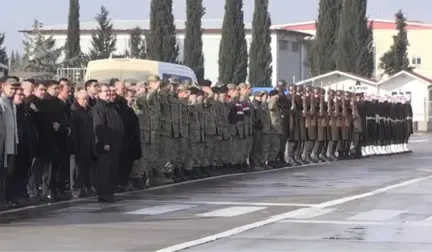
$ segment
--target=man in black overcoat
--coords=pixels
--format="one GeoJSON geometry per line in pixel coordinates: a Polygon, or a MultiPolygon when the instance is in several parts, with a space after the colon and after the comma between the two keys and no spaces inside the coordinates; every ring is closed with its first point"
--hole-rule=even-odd
{"type": "Polygon", "coordinates": [[[111,95],[110,86],[103,84],[100,87],[99,98],[96,103],[92,108],[93,125],[95,137],[96,169],[95,174],[96,188],[98,196],[98,200],[101,202],[114,202],[114,190],[118,184],[118,172],[119,160],[122,148],[123,134],[123,123],[115,107],[114,103],[110,102],[111,95]]]}

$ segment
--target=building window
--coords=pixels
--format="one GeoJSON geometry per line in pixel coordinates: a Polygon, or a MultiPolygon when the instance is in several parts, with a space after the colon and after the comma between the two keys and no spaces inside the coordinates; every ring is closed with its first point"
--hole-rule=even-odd
{"type": "Polygon", "coordinates": [[[299,43],[295,42],[292,42],[292,52],[298,52],[300,50],[300,46],[299,43]]]}
{"type": "Polygon", "coordinates": [[[421,57],[412,57],[412,63],[411,61],[412,65],[420,65],[422,64],[422,60],[421,57]]]}
{"type": "Polygon", "coordinates": [[[279,50],[282,50],[283,51],[288,49],[288,41],[282,40],[279,42],[279,50]]]}
{"type": "Polygon", "coordinates": [[[397,95],[397,92],[392,92],[391,95],[393,96],[397,95]]]}

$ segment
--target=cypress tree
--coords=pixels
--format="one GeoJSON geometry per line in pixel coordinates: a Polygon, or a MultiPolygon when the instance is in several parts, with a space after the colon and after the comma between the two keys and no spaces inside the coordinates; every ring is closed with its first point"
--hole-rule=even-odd
{"type": "Polygon", "coordinates": [[[396,27],[398,31],[397,35],[393,36],[393,44],[388,52],[383,55],[380,60],[380,66],[384,71],[385,74],[392,75],[397,73],[403,70],[411,71],[413,68],[409,66],[409,61],[408,57],[407,52],[409,46],[409,42],[407,36],[406,25],[406,19],[401,9],[395,14],[396,20],[396,27]]]}
{"type": "Polygon", "coordinates": [[[370,50],[370,37],[367,16],[366,18],[367,4],[367,0],[344,0],[341,15],[338,35],[336,57],[336,66],[339,71],[349,72],[367,77],[370,75],[364,71],[369,67],[370,63],[369,61],[370,57],[365,57],[370,50]]]}
{"type": "Polygon", "coordinates": [[[0,33],[0,63],[8,66],[9,62],[7,51],[5,45],[4,47],[5,39],[5,33],[0,33]]]}
{"type": "Polygon", "coordinates": [[[12,50],[9,60],[9,67],[10,69],[14,69],[16,64],[15,59],[16,59],[15,55],[15,51],[12,50]]]}
{"type": "Polygon", "coordinates": [[[68,27],[67,34],[67,38],[65,48],[65,60],[68,66],[76,67],[80,66],[81,47],[80,46],[80,9],[79,0],[70,0],[69,3],[68,27]]]}
{"type": "Polygon", "coordinates": [[[186,9],[187,17],[185,26],[186,28],[185,32],[184,51],[184,64],[189,67],[194,71],[196,75],[198,80],[201,81],[204,79],[204,58],[202,50],[203,46],[202,37],[202,18],[205,13],[205,9],[203,6],[202,0],[186,0],[186,9]]]}
{"type": "Polygon", "coordinates": [[[219,80],[225,83],[240,83],[245,81],[247,76],[247,66],[248,62],[247,46],[245,36],[245,31],[243,17],[243,0],[238,0],[234,1],[230,0],[225,0],[225,13],[222,28],[222,32],[219,51],[219,58],[218,62],[219,66],[219,80]]]}
{"type": "Polygon", "coordinates": [[[340,18],[342,7],[342,0],[320,0],[319,5],[319,12],[316,24],[316,37],[309,54],[308,62],[310,66],[313,75],[321,75],[336,70],[335,53],[337,49],[337,42],[340,22],[340,18]]]}
{"type": "Polygon", "coordinates": [[[148,57],[153,60],[167,62],[176,63],[178,57],[179,51],[176,39],[176,28],[174,22],[174,17],[172,13],[173,0],[151,0],[150,23],[150,30],[148,35],[147,46],[148,57]]]}
{"type": "Polygon", "coordinates": [[[98,28],[92,35],[92,41],[91,43],[92,47],[89,52],[88,56],[90,60],[102,59],[109,58],[112,53],[116,50],[116,36],[113,30],[113,25],[109,16],[109,11],[103,6],[101,6],[101,10],[99,14],[95,18],[98,24],[98,28]]]}
{"type": "Polygon", "coordinates": [[[249,82],[254,86],[272,86],[272,64],[271,43],[271,29],[270,31],[271,21],[270,14],[268,11],[269,0],[255,0],[255,6],[252,25],[252,39],[249,54],[249,82]]]}
{"type": "Polygon", "coordinates": [[[138,27],[136,27],[131,31],[130,36],[129,42],[130,48],[130,53],[129,51],[130,57],[140,59],[145,59],[146,57],[146,53],[145,42],[143,38],[143,34],[144,34],[142,29],[138,27]]]}

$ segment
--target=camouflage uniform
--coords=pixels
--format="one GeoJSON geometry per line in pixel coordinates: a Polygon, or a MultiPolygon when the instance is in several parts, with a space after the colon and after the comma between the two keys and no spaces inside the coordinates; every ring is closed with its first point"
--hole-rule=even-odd
{"type": "Polygon", "coordinates": [[[217,123],[217,118],[215,110],[214,102],[214,97],[210,94],[208,94],[203,103],[204,109],[206,115],[205,136],[205,145],[206,165],[213,169],[216,165],[217,161],[217,148],[220,140],[221,140],[217,123]]]}
{"type": "Polygon", "coordinates": [[[229,161],[230,154],[229,150],[230,144],[230,140],[231,138],[229,132],[229,110],[226,104],[226,94],[227,90],[226,87],[219,87],[219,97],[216,102],[218,109],[218,113],[217,111],[219,126],[219,130],[221,134],[221,140],[219,146],[220,161],[221,161],[224,168],[228,170],[230,159],[229,161]]]}
{"type": "Polygon", "coordinates": [[[244,147],[242,155],[242,159],[243,163],[246,167],[247,168],[249,168],[247,162],[252,151],[253,140],[254,128],[254,112],[252,108],[251,110],[251,103],[249,99],[249,95],[250,95],[248,91],[249,85],[247,84],[242,83],[238,85],[241,90],[246,90],[246,94],[243,95],[240,99],[241,104],[243,109],[244,117],[244,123],[243,127],[244,131],[244,143],[243,145],[244,147]]]}
{"type": "MultiPolygon", "coordinates": [[[[184,165],[184,168],[189,171],[193,169],[193,168],[197,169],[200,165],[199,157],[200,149],[199,151],[200,146],[201,134],[201,125],[198,110],[198,106],[196,98],[195,99],[189,98],[188,102],[189,124],[189,130],[188,145],[186,161],[184,165]]],[[[196,95],[198,89],[191,91],[191,94],[196,95]]]]}
{"type": "Polygon", "coordinates": [[[274,97],[278,95],[278,93],[275,89],[269,93],[268,107],[270,112],[271,128],[270,126],[269,142],[268,163],[271,167],[276,168],[279,166],[278,156],[280,147],[280,139],[283,133],[282,128],[282,122],[281,111],[277,103],[277,98],[274,97]]]}
{"type": "Polygon", "coordinates": [[[250,157],[250,163],[253,169],[258,170],[263,169],[266,165],[268,150],[269,146],[268,135],[270,132],[270,119],[267,108],[261,100],[257,100],[263,96],[263,92],[258,92],[254,94],[254,99],[252,105],[254,112],[255,117],[254,118],[254,134],[253,138],[252,151],[250,157]]]}
{"type": "Polygon", "coordinates": [[[197,98],[196,107],[200,122],[200,137],[198,145],[197,161],[199,161],[200,162],[196,164],[196,166],[203,168],[208,166],[207,155],[206,157],[205,147],[206,135],[205,137],[207,118],[204,108],[203,101],[203,95],[204,95],[201,90],[197,94],[197,98]]]}
{"type": "MultiPolygon", "coordinates": [[[[231,145],[230,149],[231,153],[231,164],[235,166],[238,169],[242,169],[243,164],[242,159],[242,151],[244,148],[243,143],[244,145],[244,131],[243,127],[244,121],[244,114],[242,105],[238,101],[238,99],[230,96],[227,103],[230,110],[229,122],[230,121],[229,127],[231,138],[231,145]]],[[[227,86],[228,90],[232,91],[237,89],[236,84],[228,84],[227,86]]]]}
{"type": "MultiPolygon", "coordinates": [[[[159,100],[161,113],[161,125],[160,136],[161,140],[159,146],[160,155],[159,162],[159,169],[161,173],[172,173],[172,164],[176,157],[177,150],[173,147],[173,137],[174,133],[173,124],[173,120],[171,112],[170,95],[169,84],[165,83],[164,82],[164,86],[161,85],[160,98],[159,100]]],[[[179,129],[177,126],[176,131],[178,137],[179,133],[179,129]]]]}
{"type": "MultiPolygon", "coordinates": [[[[180,118],[180,135],[178,149],[179,147],[177,161],[178,159],[178,167],[180,167],[184,168],[185,162],[186,162],[189,148],[189,135],[190,113],[190,109],[188,97],[179,97],[178,100],[179,108],[181,117],[180,118]]],[[[187,89],[185,85],[179,85],[178,90],[179,92],[183,92],[187,91],[187,89]]]]}

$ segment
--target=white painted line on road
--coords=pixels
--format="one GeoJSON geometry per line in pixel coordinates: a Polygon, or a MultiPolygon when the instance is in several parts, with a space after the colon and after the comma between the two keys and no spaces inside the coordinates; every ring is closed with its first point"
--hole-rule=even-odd
{"type": "Polygon", "coordinates": [[[425,222],[429,223],[429,221],[432,225],[432,216],[431,216],[423,220],[421,221],[423,222],[425,222]]]}
{"type": "Polygon", "coordinates": [[[298,220],[291,219],[287,220],[283,220],[277,223],[303,224],[315,224],[336,225],[362,225],[369,226],[373,225],[386,226],[398,226],[402,225],[417,226],[423,226],[425,227],[432,226],[432,221],[431,223],[415,221],[416,222],[389,222],[367,221],[348,221],[326,220],[298,220]]]}
{"type": "Polygon", "coordinates": [[[425,169],[419,168],[421,169],[415,169],[418,171],[431,172],[432,172],[432,170],[430,169],[425,169]]]}
{"type": "MultiPolygon", "coordinates": [[[[303,215],[309,211],[310,211],[310,208],[303,208],[273,216],[265,220],[260,221],[245,225],[234,228],[223,232],[208,236],[198,239],[164,248],[155,252],[172,252],[186,249],[192,247],[211,242],[220,239],[228,237],[253,229],[278,222],[286,219],[295,217],[296,216],[303,215]]],[[[397,188],[417,183],[432,178],[432,176],[428,176],[426,177],[422,177],[402,182],[392,185],[388,186],[365,193],[360,194],[346,197],[321,203],[316,206],[322,208],[330,207],[338,205],[355,200],[372,196],[397,188]]]]}
{"type": "Polygon", "coordinates": [[[192,201],[187,203],[193,204],[197,204],[216,205],[232,205],[239,206],[237,205],[250,206],[278,206],[287,207],[291,206],[298,207],[313,207],[315,204],[292,203],[279,203],[259,202],[223,202],[215,201],[211,202],[207,201],[192,201]]]}
{"type": "Polygon", "coordinates": [[[359,199],[360,199],[372,196],[389,191],[390,190],[398,188],[403,187],[430,179],[432,178],[432,175],[429,176],[417,178],[391,185],[384,187],[368,192],[360,194],[350,196],[325,202],[316,205],[316,207],[327,208],[325,207],[330,207],[359,199]]]}
{"type": "Polygon", "coordinates": [[[347,218],[347,220],[366,221],[383,221],[388,220],[397,216],[407,211],[394,210],[376,209],[373,210],[369,211],[360,213],[351,217],[347,218]]]}
{"type": "Polygon", "coordinates": [[[172,212],[187,209],[189,208],[196,207],[196,205],[190,205],[172,204],[168,204],[166,205],[154,206],[152,207],[144,208],[128,212],[125,213],[127,214],[140,215],[158,215],[172,212]]]}
{"type": "Polygon", "coordinates": [[[266,207],[261,207],[241,206],[233,206],[235,207],[231,207],[223,208],[218,210],[207,212],[208,213],[197,214],[197,216],[206,217],[232,217],[241,215],[261,210],[266,209],[266,207]]]}
{"type": "Polygon", "coordinates": [[[409,143],[419,143],[428,142],[431,140],[423,139],[412,139],[414,140],[410,140],[409,143]]]}
{"type": "Polygon", "coordinates": [[[308,219],[323,215],[334,211],[337,209],[325,208],[310,208],[310,211],[307,212],[301,215],[295,216],[294,215],[293,219],[308,219]]]}

